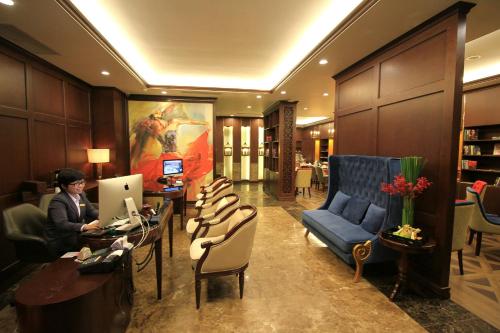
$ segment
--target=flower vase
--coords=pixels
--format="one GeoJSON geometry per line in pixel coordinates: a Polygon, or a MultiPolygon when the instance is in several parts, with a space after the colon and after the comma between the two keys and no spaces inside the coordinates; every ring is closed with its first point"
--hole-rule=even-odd
{"type": "Polygon", "coordinates": [[[406,225],[413,226],[414,214],[414,199],[406,197],[403,197],[403,201],[402,220],[402,226],[406,225]]]}

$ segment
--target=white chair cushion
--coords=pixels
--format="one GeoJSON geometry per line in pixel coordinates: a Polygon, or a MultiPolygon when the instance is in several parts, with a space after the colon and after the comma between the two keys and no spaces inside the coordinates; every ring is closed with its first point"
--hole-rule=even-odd
{"type": "Polygon", "coordinates": [[[228,204],[228,201],[225,197],[221,199],[218,204],[216,208],[216,212],[217,211],[223,207],[227,204],[228,204]]]}
{"type": "Polygon", "coordinates": [[[223,234],[222,236],[212,237],[203,238],[199,238],[194,240],[190,247],[190,256],[192,261],[193,259],[193,267],[195,267],[197,262],[201,257],[205,251],[207,249],[201,248],[201,244],[208,241],[219,242],[224,240],[225,236],[223,234]]]}
{"type": "Polygon", "coordinates": [[[199,193],[196,195],[196,199],[200,200],[201,199],[203,198],[203,193],[199,193]]]}
{"type": "Polygon", "coordinates": [[[198,200],[195,205],[195,207],[201,207],[203,205],[203,201],[202,200],[198,200]]]}
{"type": "Polygon", "coordinates": [[[245,216],[241,210],[239,209],[237,209],[230,218],[228,227],[227,231],[229,232],[232,228],[236,226],[240,223],[242,222],[245,217],[245,216]]]}
{"type": "Polygon", "coordinates": [[[194,232],[199,223],[195,221],[195,218],[190,218],[187,223],[186,226],[186,232],[187,232],[189,237],[191,237],[191,236],[194,232]]]}

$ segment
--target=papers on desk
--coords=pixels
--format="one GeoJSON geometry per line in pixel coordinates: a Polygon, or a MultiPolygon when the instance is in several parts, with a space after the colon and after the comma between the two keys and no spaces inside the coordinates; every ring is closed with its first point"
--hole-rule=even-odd
{"type": "Polygon", "coordinates": [[[61,258],[73,258],[78,256],[79,254],[78,250],[77,252],[68,252],[62,255],[61,258]]]}

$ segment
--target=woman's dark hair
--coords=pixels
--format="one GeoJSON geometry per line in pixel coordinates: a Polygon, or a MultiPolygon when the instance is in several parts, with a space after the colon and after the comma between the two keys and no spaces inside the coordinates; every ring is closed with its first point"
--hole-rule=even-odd
{"type": "Polygon", "coordinates": [[[85,176],[81,171],[69,168],[64,168],[66,169],[61,169],[57,176],[57,182],[61,185],[68,186],[70,183],[81,180],[85,178],[85,176]]]}

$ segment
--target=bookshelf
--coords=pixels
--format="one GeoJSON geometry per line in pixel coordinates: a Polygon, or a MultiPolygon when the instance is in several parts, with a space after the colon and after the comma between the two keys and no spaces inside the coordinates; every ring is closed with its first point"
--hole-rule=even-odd
{"type": "Polygon", "coordinates": [[[500,125],[485,125],[483,126],[474,126],[464,127],[461,166],[461,177],[462,181],[473,182],[477,180],[483,180],[492,185],[499,182],[500,176],[500,125]]]}
{"type": "Polygon", "coordinates": [[[328,139],[320,139],[320,151],[319,158],[320,162],[328,162],[328,157],[329,153],[328,152],[329,148],[328,139]]]}
{"type": "Polygon", "coordinates": [[[264,113],[264,191],[269,194],[273,195],[279,200],[295,200],[294,174],[296,145],[295,136],[295,124],[296,102],[279,101],[268,108],[264,113]]]}

